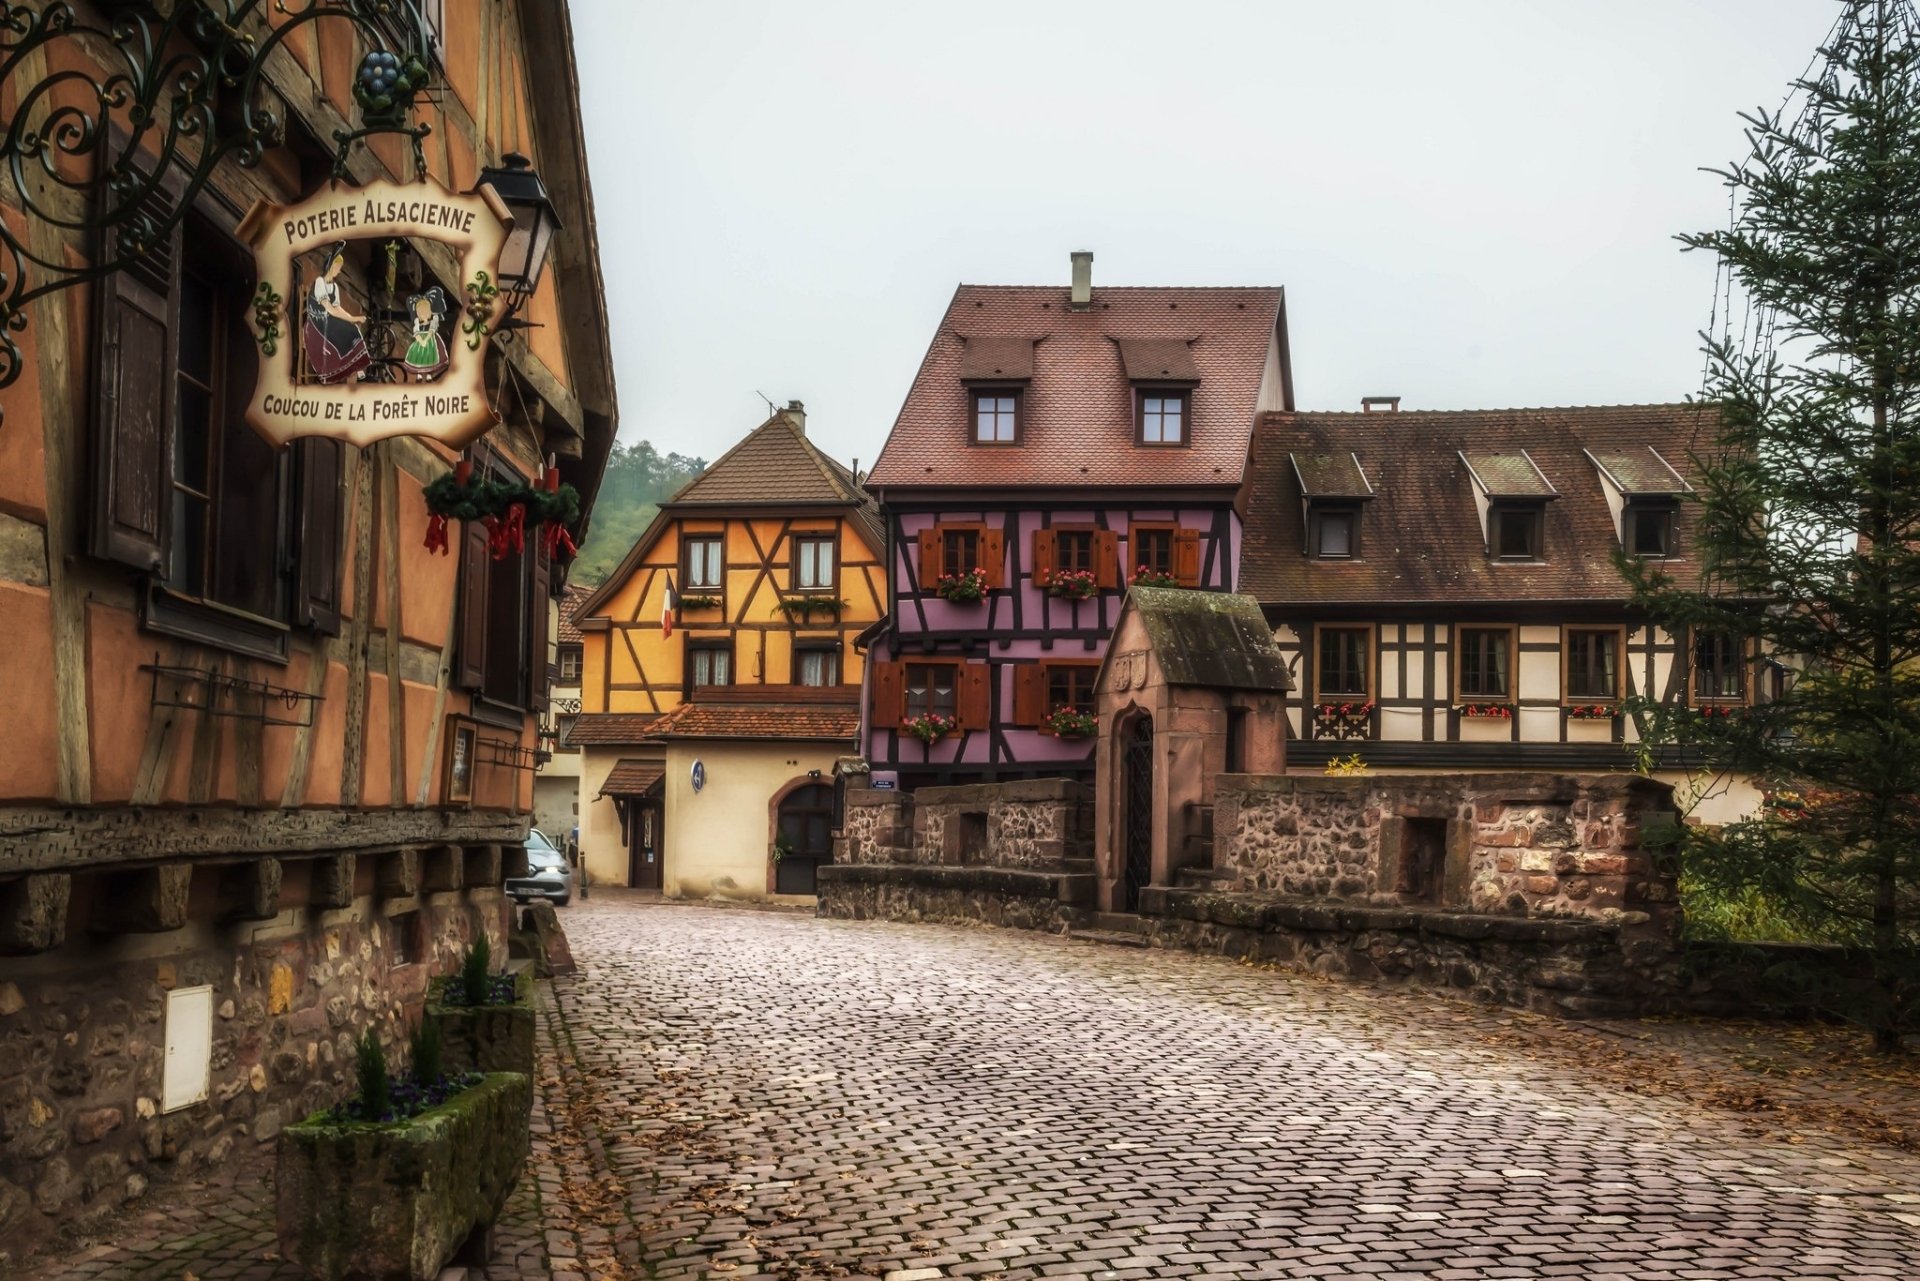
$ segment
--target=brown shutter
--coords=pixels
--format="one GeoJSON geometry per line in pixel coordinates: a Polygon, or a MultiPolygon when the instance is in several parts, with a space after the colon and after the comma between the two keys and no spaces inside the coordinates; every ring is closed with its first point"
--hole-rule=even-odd
{"type": "MultiPolygon", "coordinates": [[[[90,446],[91,498],[88,550],[92,555],[146,571],[160,568],[165,558],[170,497],[178,333],[180,228],[176,226],[161,248],[108,275],[96,289],[94,299],[95,385],[90,446]]],[[[184,193],[178,169],[169,166],[144,208],[154,219],[168,218],[184,193]]],[[[107,231],[96,251],[106,257],[117,252],[107,231]]],[[[112,154],[120,154],[127,140],[118,133],[112,154]]]]}
{"type": "Polygon", "coordinates": [[[984,730],[989,727],[990,711],[989,682],[993,669],[990,663],[983,662],[969,662],[960,665],[956,704],[957,717],[963,729],[984,730]]]}
{"type": "Polygon", "coordinates": [[[1181,529],[1176,531],[1174,539],[1174,574],[1181,587],[1198,587],[1200,583],[1200,535],[1198,531],[1181,529]]]}
{"type": "Polygon", "coordinates": [[[871,728],[896,727],[904,718],[905,709],[903,665],[897,661],[875,659],[871,663],[870,716],[871,728]]]}
{"type": "Polygon", "coordinates": [[[483,688],[486,668],[487,591],[490,559],[487,530],[481,521],[462,523],[458,540],[460,560],[460,612],[454,682],[463,689],[478,690],[483,688]]]}
{"type": "Polygon", "coordinates": [[[528,667],[529,706],[538,712],[546,707],[550,691],[548,642],[549,638],[549,605],[551,593],[551,564],[537,535],[528,538],[525,551],[530,561],[530,647],[528,667]]]}
{"type": "Polygon", "coordinates": [[[1013,724],[1027,727],[1038,726],[1047,714],[1047,672],[1039,664],[1023,664],[1014,667],[1013,724]]]}
{"type": "Polygon", "coordinates": [[[936,526],[919,531],[917,537],[919,553],[918,564],[918,582],[921,591],[930,591],[943,572],[943,545],[940,527],[936,526]]]}
{"type": "Polygon", "coordinates": [[[1057,533],[1049,529],[1036,529],[1033,536],[1032,551],[1032,571],[1033,581],[1036,586],[1046,586],[1057,565],[1057,533]]]}
{"type": "Polygon", "coordinates": [[[1102,529],[1095,531],[1093,539],[1093,554],[1096,583],[1099,588],[1111,589],[1120,585],[1118,538],[1116,531],[1102,529]]]}
{"type": "Polygon", "coordinates": [[[1005,587],[1006,548],[1003,530],[988,528],[981,531],[981,557],[988,589],[1005,587]]]}
{"type": "Polygon", "coordinates": [[[344,508],[342,443],[330,439],[311,437],[298,441],[295,448],[299,487],[298,589],[295,621],[327,635],[338,634],[341,626],[342,517],[344,508]]]}

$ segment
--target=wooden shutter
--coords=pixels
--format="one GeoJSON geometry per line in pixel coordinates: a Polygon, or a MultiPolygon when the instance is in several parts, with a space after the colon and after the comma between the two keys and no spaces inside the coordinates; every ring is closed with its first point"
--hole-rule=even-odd
{"type": "MultiPolygon", "coordinates": [[[[95,384],[89,461],[91,490],[88,550],[92,555],[143,570],[159,569],[165,560],[170,499],[177,357],[181,231],[177,225],[160,249],[103,278],[94,295],[95,384]]],[[[168,218],[185,192],[178,170],[169,166],[144,210],[155,219],[168,218]]],[[[107,231],[96,251],[106,257],[118,252],[107,231]]],[[[120,154],[127,138],[116,133],[112,154],[120,154]]]]}
{"type": "Polygon", "coordinates": [[[537,711],[546,707],[550,690],[548,645],[549,637],[549,606],[551,594],[551,563],[536,534],[527,539],[526,554],[530,561],[530,596],[528,683],[529,707],[537,711]]]}
{"type": "Polygon", "coordinates": [[[988,528],[980,532],[981,563],[985,571],[986,585],[989,589],[1005,587],[1006,553],[1004,531],[1000,529],[988,528]]]}
{"type": "Polygon", "coordinates": [[[343,481],[343,445],[338,441],[311,436],[297,442],[295,448],[299,485],[299,543],[297,551],[298,587],[295,604],[295,621],[327,635],[340,633],[342,612],[341,583],[344,496],[343,481]]]}
{"type": "Polygon", "coordinates": [[[970,662],[960,664],[956,700],[957,717],[963,729],[984,730],[989,727],[990,713],[989,683],[993,667],[987,662],[970,662]]]}
{"type": "Polygon", "coordinates": [[[917,536],[919,556],[918,561],[918,583],[922,591],[930,591],[943,572],[943,547],[942,532],[937,525],[920,531],[917,536]]]}
{"type": "Polygon", "coordinates": [[[905,706],[903,665],[897,661],[875,659],[870,662],[871,678],[869,716],[871,728],[896,727],[904,718],[905,706]]]}
{"type": "Polygon", "coordinates": [[[1033,536],[1032,549],[1032,573],[1035,586],[1044,586],[1050,579],[1057,565],[1057,532],[1050,529],[1036,529],[1033,536]]]}
{"type": "Polygon", "coordinates": [[[1047,714],[1047,671],[1038,664],[1022,664],[1014,667],[1013,724],[1027,727],[1038,726],[1047,714]]]}
{"type": "Polygon", "coordinates": [[[1098,587],[1104,589],[1116,588],[1120,582],[1120,570],[1117,532],[1110,530],[1103,529],[1095,531],[1093,538],[1093,567],[1098,587]]]}
{"type": "Polygon", "coordinates": [[[1200,583],[1201,564],[1199,531],[1181,529],[1174,533],[1173,566],[1175,577],[1181,587],[1198,587],[1200,583]]]}
{"type": "Polygon", "coordinates": [[[454,675],[455,683],[463,689],[478,690],[484,686],[487,631],[487,590],[490,560],[487,529],[481,521],[470,521],[461,525],[458,540],[460,560],[460,614],[454,675]]]}

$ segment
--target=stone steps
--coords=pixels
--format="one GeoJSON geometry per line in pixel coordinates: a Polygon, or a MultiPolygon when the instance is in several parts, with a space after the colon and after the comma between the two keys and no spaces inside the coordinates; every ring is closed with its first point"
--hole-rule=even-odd
{"type": "Polygon", "coordinates": [[[1141,934],[1121,931],[1077,928],[1069,930],[1068,938],[1073,941],[1082,943],[1145,949],[1150,945],[1148,939],[1141,934]]]}
{"type": "Polygon", "coordinates": [[[1231,873],[1214,869],[1208,866],[1186,866],[1177,870],[1176,877],[1179,886],[1183,888],[1218,889],[1233,878],[1231,873]]]}

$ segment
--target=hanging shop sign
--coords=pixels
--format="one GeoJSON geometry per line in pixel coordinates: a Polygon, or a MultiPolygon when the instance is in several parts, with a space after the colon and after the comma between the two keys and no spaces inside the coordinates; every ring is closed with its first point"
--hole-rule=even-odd
{"type": "Polygon", "coordinates": [[[363,446],[394,436],[425,436],[457,449],[485,433],[496,421],[483,384],[486,347],[508,301],[499,284],[499,259],[513,219],[490,185],[468,194],[451,193],[429,178],[405,183],[380,180],[358,188],[337,184],[291,206],[259,201],[240,224],[240,237],[255,253],[256,286],[248,321],[262,354],[246,420],[277,446],[305,436],[324,436],[363,446]],[[458,282],[435,283],[421,266],[450,257],[457,262],[458,282]]]}

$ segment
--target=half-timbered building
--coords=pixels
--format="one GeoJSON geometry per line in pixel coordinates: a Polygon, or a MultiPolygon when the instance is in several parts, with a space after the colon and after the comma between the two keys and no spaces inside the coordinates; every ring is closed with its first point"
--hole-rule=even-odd
{"type": "Polygon", "coordinates": [[[607,580],[579,608],[573,618],[582,638],[582,709],[566,740],[582,750],[581,845],[593,881],[665,890],[674,895],[812,893],[812,866],[830,856],[833,765],[854,748],[863,657],[851,642],[885,613],[884,538],[876,509],[851,471],[823,453],[807,438],[805,409],[797,400],[775,414],[673,496],[607,580]]]}
{"type": "MultiPolygon", "coordinates": [[[[515,152],[538,169],[564,229],[520,318],[537,323],[488,353],[484,382],[501,417],[474,452],[485,473],[531,481],[549,458],[590,504],[615,433],[615,406],[567,6],[541,0],[487,4],[327,7],[314,22],[262,5],[229,34],[205,6],[80,3],[59,43],[11,46],[0,110],[17,135],[50,108],[27,90],[52,76],[70,126],[60,165],[77,184],[58,222],[34,214],[10,179],[0,181],[0,213],[43,262],[85,264],[140,228],[81,232],[110,174],[143,173],[187,206],[145,252],[103,278],[27,305],[19,376],[0,396],[0,625],[7,704],[0,758],[0,1274],[38,1235],[114,1209],[179,1170],[202,1171],[351,1092],[352,1041],[369,1027],[396,1045],[417,1020],[428,982],[484,931],[505,954],[503,876],[523,854],[547,672],[547,591],[558,574],[536,539],[496,559],[478,522],[442,556],[421,545],[430,522],[424,487],[450,470],[454,450],[403,435],[364,449],[314,437],[276,451],[244,419],[256,362],[305,355],[249,333],[256,282],[235,228],[257,199],[288,204],[327,184],[332,144],[356,127],[355,72],[373,40],[424,31],[436,81],[418,161],[443,188],[464,193],[515,152]],[[190,68],[209,40],[249,37],[278,123],[251,167],[202,153],[241,110],[235,81],[190,68]],[[124,126],[127,111],[194,112],[188,129],[67,149],[99,109],[124,126]],[[126,79],[146,24],[178,14],[212,19],[192,30],[171,26],[152,52],[170,61],[148,81],[126,79]],[[218,105],[183,103],[218,80],[218,105]],[[111,99],[82,85],[120,76],[111,99]]],[[[445,266],[401,246],[358,241],[340,250],[329,297],[376,333],[445,266]]],[[[347,182],[414,181],[416,156],[390,132],[347,156],[347,182]]],[[[362,352],[365,381],[398,381],[401,345],[362,352]]]]}
{"type": "MultiPolygon", "coordinates": [[[[1501,411],[1265,414],[1255,434],[1249,483],[1244,582],[1273,623],[1300,690],[1289,711],[1292,768],[1314,770],[1355,755],[1370,769],[1619,770],[1633,767],[1637,728],[1624,707],[1629,696],[1648,694],[1723,715],[1767,695],[1780,671],[1771,661],[1714,635],[1673,635],[1630,610],[1617,555],[1652,560],[1681,584],[1700,582],[1689,477],[1691,452],[1713,443],[1709,410],[1692,404],[1501,411]]],[[[1743,781],[1677,770],[1662,775],[1703,796],[1696,815],[1719,819],[1749,810],[1758,796],[1743,781]]]]}
{"type": "Polygon", "coordinates": [[[869,481],[889,521],[891,618],[871,636],[863,746],[877,781],[901,786],[1051,776],[1092,777],[1094,681],[1126,587],[1132,583],[1220,591],[1238,590],[1241,526],[1236,504],[1256,416],[1292,407],[1283,296],[1279,288],[1094,288],[1090,254],[1074,254],[1070,287],[959,286],[942,319],[869,481]]]}

